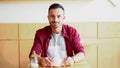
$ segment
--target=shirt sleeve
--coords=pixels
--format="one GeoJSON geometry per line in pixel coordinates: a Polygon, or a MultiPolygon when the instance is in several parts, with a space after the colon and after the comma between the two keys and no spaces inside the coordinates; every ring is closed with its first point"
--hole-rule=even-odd
{"type": "Polygon", "coordinates": [[[41,51],[41,44],[39,36],[39,34],[40,33],[36,32],[33,45],[30,52],[29,57],[30,57],[33,51],[37,52],[35,53],[39,55],[41,51]]]}
{"type": "Polygon", "coordinates": [[[80,36],[78,32],[76,31],[78,30],[75,30],[71,33],[73,33],[72,36],[72,41],[73,49],[75,54],[79,52],[81,52],[85,53],[84,50],[84,48],[80,40],[80,36]]]}

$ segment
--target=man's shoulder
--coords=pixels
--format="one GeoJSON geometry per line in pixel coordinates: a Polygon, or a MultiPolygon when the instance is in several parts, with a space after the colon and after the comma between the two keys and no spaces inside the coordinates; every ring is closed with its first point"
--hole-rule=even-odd
{"type": "Polygon", "coordinates": [[[67,24],[63,24],[63,28],[67,30],[76,30],[75,27],[71,26],[67,24]]]}
{"type": "Polygon", "coordinates": [[[63,27],[63,34],[70,37],[72,35],[76,34],[77,32],[77,30],[73,27],[67,24],[64,24],[63,27]]]}

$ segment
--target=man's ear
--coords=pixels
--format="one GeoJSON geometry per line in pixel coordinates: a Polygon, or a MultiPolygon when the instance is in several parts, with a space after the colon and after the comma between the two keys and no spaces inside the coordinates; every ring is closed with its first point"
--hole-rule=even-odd
{"type": "Polygon", "coordinates": [[[65,15],[63,19],[64,19],[65,21],[66,17],[65,15]]]}

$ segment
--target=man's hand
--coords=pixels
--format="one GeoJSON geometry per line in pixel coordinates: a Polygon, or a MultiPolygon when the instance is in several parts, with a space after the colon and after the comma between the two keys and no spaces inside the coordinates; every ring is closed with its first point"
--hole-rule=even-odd
{"type": "Polygon", "coordinates": [[[53,59],[49,57],[40,57],[38,58],[39,60],[39,64],[44,67],[47,66],[51,67],[53,63],[53,59]]]}
{"type": "Polygon", "coordinates": [[[66,66],[70,66],[74,64],[74,59],[73,61],[72,57],[67,57],[63,59],[65,60],[64,61],[63,65],[66,66]]]}

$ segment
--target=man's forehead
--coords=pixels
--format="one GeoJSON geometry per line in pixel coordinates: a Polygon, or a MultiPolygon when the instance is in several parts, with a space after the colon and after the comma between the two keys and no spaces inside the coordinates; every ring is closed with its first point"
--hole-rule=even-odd
{"type": "Polygon", "coordinates": [[[55,9],[51,9],[50,8],[49,13],[64,13],[64,12],[61,8],[57,8],[55,9]]]}

